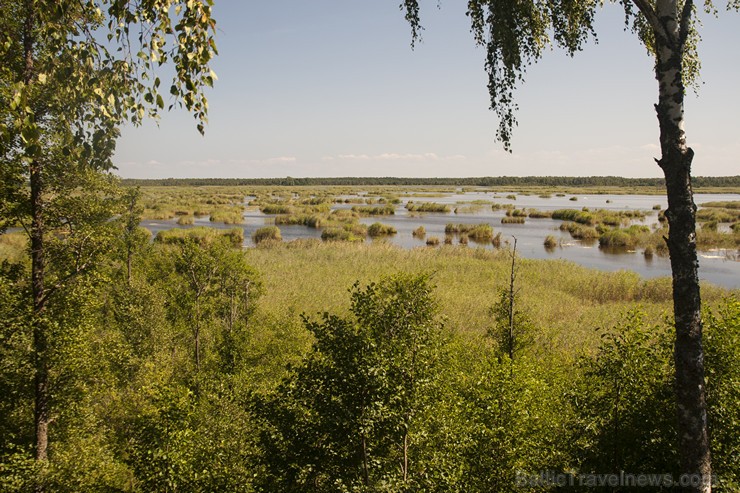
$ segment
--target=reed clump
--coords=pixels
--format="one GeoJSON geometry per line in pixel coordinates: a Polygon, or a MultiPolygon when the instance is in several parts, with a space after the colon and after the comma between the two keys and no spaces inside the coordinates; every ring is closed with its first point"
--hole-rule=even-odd
{"type": "Polygon", "coordinates": [[[550,211],[545,211],[534,209],[530,209],[528,212],[528,217],[533,218],[552,218],[552,212],[550,211]]]}
{"type": "Polygon", "coordinates": [[[395,215],[395,207],[389,204],[384,206],[353,206],[351,210],[356,213],[362,216],[395,215]]]}
{"type": "Polygon", "coordinates": [[[251,237],[253,242],[257,245],[263,242],[270,241],[281,241],[282,237],[280,229],[276,226],[267,226],[258,229],[253,232],[251,237]]]}
{"type": "Polygon", "coordinates": [[[367,234],[371,237],[375,238],[378,237],[393,235],[397,234],[397,230],[392,226],[377,222],[370,225],[367,230],[367,234]]]}
{"type": "Polygon", "coordinates": [[[525,219],[524,217],[512,217],[506,216],[501,219],[501,223],[504,224],[524,224],[526,220],[525,219]]]}
{"type": "Polygon", "coordinates": [[[552,235],[547,235],[544,241],[544,244],[545,248],[551,249],[555,248],[558,244],[558,240],[552,235]]]}
{"type": "Polygon", "coordinates": [[[412,231],[412,236],[416,238],[423,239],[426,235],[426,231],[423,225],[422,225],[412,231]]]}
{"type": "Polygon", "coordinates": [[[406,210],[413,212],[420,212],[443,213],[449,213],[451,209],[450,209],[449,205],[436,203],[432,202],[428,202],[418,203],[410,202],[406,204],[406,210]]]}
{"type": "Polygon", "coordinates": [[[330,227],[323,230],[320,238],[324,241],[358,242],[364,241],[364,233],[362,236],[355,234],[351,231],[344,228],[334,227],[330,227]]]}
{"type": "Polygon", "coordinates": [[[295,211],[293,207],[287,204],[266,204],[259,207],[261,212],[265,214],[293,214],[295,211]]]}
{"type": "Polygon", "coordinates": [[[206,245],[216,241],[221,241],[225,240],[234,246],[241,246],[244,241],[244,232],[242,228],[220,229],[199,226],[201,227],[197,227],[184,229],[180,228],[175,228],[159,231],[155,237],[154,241],[158,243],[169,244],[182,244],[189,240],[194,241],[201,245],[206,245]]]}
{"type": "Polygon", "coordinates": [[[183,215],[179,216],[176,222],[179,225],[193,225],[194,223],[194,216],[186,215],[183,215]]]}
{"type": "Polygon", "coordinates": [[[582,240],[590,240],[597,239],[600,235],[596,228],[572,222],[565,222],[560,225],[559,229],[562,231],[566,231],[570,234],[572,238],[582,240]]]}
{"type": "Polygon", "coordinates": [[[209,221],[216,222],[226,224],[241,224],[243,221],[243,210],[239,207],[240,208],[218,209],[211,212],[209,221]]]}
{"type": "Polygon", "coordinates": [[[437,246],[440,244],[440,240],[439,238],[435,236],[436,237],[429,237],[426,241],[426,245],[431,246],[437,246]]]}

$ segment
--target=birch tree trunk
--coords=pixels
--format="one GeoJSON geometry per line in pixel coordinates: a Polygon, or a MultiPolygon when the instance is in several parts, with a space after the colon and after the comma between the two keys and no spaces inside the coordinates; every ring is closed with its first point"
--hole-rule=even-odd
{"type": "Polygon", "coordinates": [[[667,240],[672,270],[674,311],[676,334],[674,353],[676,374],[675,380],[681,465],[682,473],[702,476],[702,484],[689,487],[688,491],[711,492],[711,470],[705,392],[700,289],[696,248],[696,206],[693,200],[690,171],[694,152],[687,146],[684,128],[684,86],[682,81],[683,67],[682,59],[688,33],[692,4],[687,1],[679,21],[677,0],[657,0],[656,13],[661,29],[656,32],[656,75],[659,85],[659,102],[656,106],[660,129],[661,157],[658,163],[664,172],[668,203],[666,214],[670,228],[667,240]]]}

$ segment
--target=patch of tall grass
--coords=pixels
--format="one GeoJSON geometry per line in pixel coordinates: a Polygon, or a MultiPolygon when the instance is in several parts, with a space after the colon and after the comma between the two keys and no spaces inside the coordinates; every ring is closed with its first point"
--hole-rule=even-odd
{"type": "Polygon", "coordinates": [[[264,242],[273,241],[281,241],[282,237],[280,229],[276,226],[268,226],[259,228],[253,232],[251,237],[253,242],[257,245],[264,242]]]}
{"type": "MultiPolygon", "coordinates": [[[[349,297],[347,287],[358,281],[365,283],[373,281],[384,275],[400,272],[414,273],[434,272],[435,295],[438,299],[450,329],[475,339],[484,335],[492,322],[489,308],[498,300],[499,293],[509,282],[510,258],[507,250],[488,250],[456,247],[404,249],[385,244],[355,243],[324,243],[307,239],[264,250],[250,249],[248,255],[251,264],[264,275],[266,287],[259,309],[276,317],[299,321],[301,313],[313,314],[319,312],[346,313],[349,297]],[[286,273],[302,281],[298,283],[286,283],[286,273]]],[[[650,321],[661,322],[671,311],[671,279],[665,278],[644,280],[632,272],[605,272],[589,269],[568,261],[519,259],[517,278],[521,307],[535,315],[542,334],[539,340],[541,347],[570,356],[579,350],[592,349],[599,344],[600,338],[594,327],[611,327],[627,311],[638,306],[648,313],[650,321]]],[[[709,307],[727,295],[729,291],[702,283],[702,298],[709,307]]]]}
{"type": "Polygon", "coordinates": [[[395,207],[389,204],[384,206],[353,206],[351,210],[356,213],[362,216],[395,215],[395,207]]]}
{"type": "Polygon", "coordinates": [[[572,222],[565,222],[560,225],[559,229],[562,231],[566,231],[570,234],[572,238],[582,240],[590,240],[597,239],[600,235],[596,228],[572,222]]]}
{"type": "Polygon", "coordinates": [[[423,239],[426,235],[426,231],[423,225],[422,225],[412,231],[412,235],[413,237],[423,239]]]}
{"type": "Polygon", "coordinates": [[[243,223],[243,209],[240,207],[233,207],[226,209],[217,209],[212,211],[210,215],[210,222],[216,222],[226,224],[239,224],[243,223]]]}
{"type": "Polygon", "coordinates": [[[397,230],[392,226],[377,222],[370,225],[367,230],[367,234],[371,237],[375,238],[376,237],[386,236],[393,235],[397,234],[397,230]]]}
{"type": "Polygon", "coordinates": [[[178,225],[190,225],[194,224],[194,216],[186,215],[182,215],[178,217],[177,221],[176,221],[178,225]]]}
{"type": "Polygon", "coordinates": [[[186,229],[176,228],[159,231],[153,241],[165,244],[180,244],[189,239],[194,241],[202,245],[210,244],[214,241],[225,239],[235,247],[240,247],[244,242],[244,232],[242,228],[220,229],[200,226],[186,229]]]}
{"type": "Polygon", "coordinates": [[[524,217],[512,217],[506,216],[501,219],[501,224],[524,224],[526,221],[524,217]]]}
{"type": "Polygon", "coordinates": [[[322,230],[321,238],[323,241],[338,242],[364,242],[364,235],[360,236],[344,228],[332,227],[322,230]]]}
{"type": "Polygon", "coordinates": [[[17,231],[15,232],[8,232],[0,234],[0,261],[7,260],[12,263],[18,263],[27,260],[28,236],[23,232],[17,231]]]}
{"type": "Polygon", "coordinates": [[[431,202],[427,202],[419,203],[409,202],[405,205],[407,210],[413,212],[422,212],[443,213],[447,213],[451,210],[448,204],[442,204],[431,202]]]}

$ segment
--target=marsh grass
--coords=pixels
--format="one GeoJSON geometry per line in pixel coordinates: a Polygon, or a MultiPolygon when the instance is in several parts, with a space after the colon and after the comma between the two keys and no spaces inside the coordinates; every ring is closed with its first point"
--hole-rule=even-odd
{"type": "Polygon", "coordinates": [[[231,207],[229,208],[219,208],[212,211],[209,220],[212,222],[227,224],[243,224],[243,207],[231,207]]]}
{"type": "Polygon", "coordinates": [[[729,223],[740,220],[740,209],[720,208],[702,208],[697,211],[696,216],[698,221],[703,221],[707,222],[712,221],[723,223],[729,223]]]}
{"type": "Polygon", "coordinates": [[[293,206],[285,204],[265,204],[260,207],[261,212],[265,214],[295,214],[295,209],[293,206]]]}
{"type": "Polygon", "coordinates": [[[383,206],[353,206],[351,210],[356,213],[362,216],[395,215],[395,206],[388,204],[383,206]]]}
{"type": "Polygon", "coordinates": [[[700,204],[701,207],[712,208],[736,209],[740,209],[740,201],[713,201],[700,204]]]}
{"type": "Polygon", "coordinates": [[[426,231],[423,225],[422,225],[412,231],[412,236],[416,238],[423,239],[426,235],[426,231]]]}
{"type": "Polygon", "coordinates": [[[253,232],[251,237],[253,242],[258,245],[263,242],[270,241],[281,241],[282,237],[280,229],[276,226],[268,226],[259,228],[253,232]]]}
{"type": "MultiPolygon", "coordinates": [[[[263,274],[266,285],[265,294],[260,303],[260,310],[277,319],[299,323],[301,313],[312,315],[325,312],[346,314],[350,293],[346,290],[356,281],[365,284],[386,275],[400,272],[413,273],[432,272],[435,294],[447,319],[446,326],[451,330],[475,340],[484,335],[491,324],[490,309],[509,280],[510,258],[507,250],[487,250],[445,245],[440,248],[419,248],[408,250],[385,244],[325,243],[314,240],[300,240],[265,250],[251,249],[247,253],[251,264],[263,274]],[[286,282],[286,272],[301,283],[286,282]]],[[[579,351],[595,349],[601,340],[596,327],[611,327],[630,309],[639,307],[647,313],[649,321],[660,322],[671,313],[671,278],[644,279],[632,272],[602,272],[585,268],[568,261],[522,259],[518,266],[518,282],[522,305],[535,314],[541,332],[539,346],[570,358],[579,351]]],[[[709,306],[719,301],[729,291],[702,283],[702,298],[709,306]]]]}
{"type": "Polygon", "coordinates": [[[479,212],[483,209],[483,205],[462,205],[455,207],[454,212],[456,214],[473,214],[479,212]]]}
{"type": "Polygon", "coordinates": [[[406,210],[413,212],[422,212],[445,213],[449,213],[451,209],[448,205],[431,202],[416,203],[412,202],[408,202],[406,205],[406,210]]]}
{"type": "Polygon", "coordinates": [[[334,242],[364,242],[365,235],[359,235],[355,234],[351,231],[344,228],[334,227],[330,227],[322,230],[321,238],[323,241],[334,242]]]}
{"type": "Polygon", "coordinates": [[[17,231],[15,232],[7,232],[0,235],[0,261],[7,260],[12,263],[18,263],[25,262],[27,258],[28,238],[25,232],[17,231]]]}
{"type": "Polygon", "coordinates": [[[535,209],[529,209],[528,212],[528,217],[533,218],[551,218],[552,216],[552,212],[550,211],[543,211],[535,209]]]}
{"type": "Polygon", "coordinates": [[[501,219],[501,224],[524,224],[526,220],[525,219],[524,217],[514,217],[506,216],[501,219]]]}
{"type": "Polygon", "coordinates": [[[367,233],[369,236],[374,238],[379,237],[393,235],[397,234],[397,230],[392,226],[377,222],[370,225],[367,229],[367,233]]]}
{"type": "Polygon", "coordinates": [[[506,213],[504,214],[508,217],[526,217],[528,212],[524,209],[519,209],[513,208],[515,209],[507,209],[506,213]]]}
{"type": "Polygon", "coordinates": [[[438,237],[435,236],[427,238],[426,243],[427,246],[437,246],[440,244],[440,240],[438,237]]]}
{"type": "Polygon", "coordinates": [[[597,239],[600,235],[596,228],[572,222],[564,222],[558,227],[562,231],[567,231],[572,238],[582,240],[597,239]]]}
{"type": "Polygon", "coordinates": [[[547,235],[544,241],[544,244],[545,248],[552,249],[554,249],[559,243],[557,239],[552,235],[547,235]]]}
{"type": "Polygon", "coordinates": [[[179,225],[190,225],[194,224],[194,216],[187,215],[183,215],[179,217],[178,216],[177,223],[179,225]]]}
{"type": "Polygon", "coordinates": [[[154,239],[155,242],[166,244],[179,244],[184,243],[187,239],[191,239],[202,245],[210,244],[214,241],[225,239],[234,246],[241,247],[244,241],[244,230],[241,228],[233,228],[226,230],[200,226],[186,229],[176,228],[159,231],[154,239]]]}

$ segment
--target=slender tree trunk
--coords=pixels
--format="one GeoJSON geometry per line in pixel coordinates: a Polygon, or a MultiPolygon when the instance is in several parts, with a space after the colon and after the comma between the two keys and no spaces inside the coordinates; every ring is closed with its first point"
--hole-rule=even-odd
{"type": "Polygon", "coordinates": [[[404,431],[403,444],[403,481],[406,482],[408,481],[408,469],[409,457],[408,453],[409,449],[408,430],[404,431]]]}
{"type": "Polygon", "coordinates": [[[199,300],[200,299],[196,298],[195,306],[194,329],[194,352],[196,367],[196,371],[199,372],[201,364],[200,357],[200,307],[199,300]]]}
{"type": "MultiPolygon", "coordinates": [[[[675,379],[681,464],[681,473],[700,475],[706,482],[700,486],[691,487],[688,491],[711,492],[711,470],[706,408],[702,338],[701,304],[696,247],[696,207],[693,200],[690,171],[694,152],[687,146],[684,129],[684,87],[682,81],[682,54],[685,41],[679,33],[676,2],[657,1],[657,14],[664,26],[667,37],[657,36],[656,78],[659,84],[659,102],[656,109],[660,127],[661,157],[658,163],[664,172],[668,202],[666,213],[670,229],[667,241],[671,260],[676,338],[674,355],[676,372],[675,379]]],[[[684,16],[688,15],[684,8],[684,16]]]]}
{"type": "MultiPolygon", "coordinates": [[[[48,363],[48,334],[43,318],[45,303],[45,254],[44,239],[42,162],[35,156],[29,155],[30,161],[29,168],[31,224],[30,231],[32,279],[33,314],[33,333],[34,381],[35,398],[34,407],[35,442],[35,457],[37,461],[46,461],[48,456],[48,428],[50,419],[49,406],[48,363]]],[[[34,81],[35,13],[35,5],[33,0],[25,0],[25,19],[23,31],[24,63],[24,81],[27,91],[34,81]]]]}
{"type": "Polygon", "coordinates": [[[363,477],[364,485],[369,487],[369,466],[368,464],[369,460],[367,448],[367,441],[363,431],[361,440],[362,450],[362,455],[363,477]]]}
{"type": "MultiPolygon", "coordinates": [[[[510,362],[513,363],[514,357],[515,344],[514,325],[515,321],[514,316],[515,279],[516,275],[516,256],[517,238],[513,236],[514,242],[512,253],[512,259],[510,277],[509,306],[508,349],[508,353],[510,358],[510,362]]],[[[513,371],[513,365],[510,370],[513,371]]]]}
{"type": "Polygon", "coordinates": [[[133,254],[131,245],[127,245],[127,283],[130,287],[131,285],[132,271],[132,260],[133,254]]]}
{"type": "Polygon", "coordinates": [[[35,379],[35,409],[36,461],[43,461],[47,460],[49,413],[48,362],[48,351],[47,331],[43,316],[45,305],[45,264],[44,235],[42,211],[43,206],[42,195],[42,188],[41,165],[37,160],[31,163],[30,174],[31,202],[32,217],[31,238],[32,286],[34,316],[33,321],[33,344],[35,379]]]}

